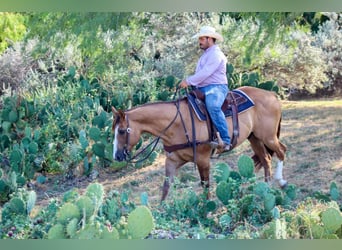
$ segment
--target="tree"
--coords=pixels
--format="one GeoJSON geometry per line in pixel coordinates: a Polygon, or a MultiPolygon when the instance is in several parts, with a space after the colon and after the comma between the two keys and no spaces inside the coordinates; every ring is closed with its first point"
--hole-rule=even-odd
{"type": "Polygon", "coordinates": [[[9,46],[13,45],[15,42],[21,40],[25,34],[26,30],[25,21],[25,16],[21,14],[17,13],[0,12],[0,54],[9,46]]]}

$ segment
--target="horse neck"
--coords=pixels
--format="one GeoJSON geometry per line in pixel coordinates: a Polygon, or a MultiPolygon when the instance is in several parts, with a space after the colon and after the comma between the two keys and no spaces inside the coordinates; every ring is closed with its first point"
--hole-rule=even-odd
{"type": "Polygon", "coordinates": [[[155,136],[160,136],[164,129],[170,124],[177,114],[177,108],[174,102],[161,102],[157,103],[153,103],[144,105],[133,109],[127,112],[128,118],[130,122],[135,123],[134,126],[138,128],[139,126],[140,133],[149,133],[155,136]]]}

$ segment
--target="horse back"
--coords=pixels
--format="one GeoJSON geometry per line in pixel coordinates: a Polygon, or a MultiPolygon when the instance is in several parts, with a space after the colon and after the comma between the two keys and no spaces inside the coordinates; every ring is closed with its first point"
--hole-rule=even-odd
{"type": "MultiPolygon", "coordinates": [[[[268,112],[272,111],[279,115],[280,115],[281,111],[281,106],[280,102],[277,97],[276,93],[266,90],[254,87],[248,86],[244,86],[239,88],[237,88],[247,94],[253,101],[255,104],[256,108],[262,108],[267,110],[268,112]]],[[[274,115],[276,114],[271,114],[274,115]]]]}

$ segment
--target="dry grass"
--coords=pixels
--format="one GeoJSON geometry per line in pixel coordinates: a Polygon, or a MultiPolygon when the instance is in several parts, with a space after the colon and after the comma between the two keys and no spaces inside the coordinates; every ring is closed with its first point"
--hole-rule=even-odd
{"type": "MultiPolygon", "coordinates": [[[[284,177],[291,183],[295,184],[300,189],[299,200],[315,191],[328,192],[331,181],[335,181],[341,191],[342,183],[342,100],[319,100],[317,101],[287,101],[283,102],[283,117],[281,135],[280,139],[288,147],[284,169],[284,177]]],[[[95,180],[104,185],[106,190],[116,189],[120,191],[125,190],[130,190],[133,198],[138,200],[141,192],[147,192],[149,196],[149,200],[151,204],[159,204],[164,176],[164,155],[161,155],[153,165],[138,170],[130,167],[116,171],[109,169],[99,169],[99,177],[95,180]]],[[[60,195],[61,187],[64,187],[63,192],[72,187],[79,188],[81,192],[91,181],[87,179],[82,180],[75,180],[71,182],[57,183],[57,179],[50,178],[50,187],[39,189],[40,204],[46,204],[49,197],[60,195]]],[[[178,177],[183,186],[177,189],[177,193],[182,193],[182,187],[191,187],[200,193],[202,189],[199,184],[199,178],[197,170],[190,163],[179,170],[178,177]]],[[[242,153],[251,156],[252,152],[247,141],[226,156],[212,161],[212,166],[217,162],[226,161],[232,169],[237,169],[237,160],[242,153]]],[[[256,174],[263,181],[263,170],[256,174]]]]}
{"type": "Polygon", "coordinates": [[[342,100],[321,100],[317,101],[311,101],[283,102],[282,140],[288,148],[285,174],[290,181],[300,187],[303,192],[308,192],[315,190],[328,191],[331,182],[335,181],[339,187],[342,187],[342,100]]]}

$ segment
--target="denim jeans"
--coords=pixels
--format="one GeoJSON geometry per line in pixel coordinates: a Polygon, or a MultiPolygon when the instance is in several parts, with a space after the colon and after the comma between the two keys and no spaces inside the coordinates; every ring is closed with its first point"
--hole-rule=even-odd
{"type": "Polygon", "coordinates": [[[206,86],[198,88],[205,96],[205,102],[208,112],[213,123],[220,135],[224,143],[230,144],[230,138],[228,130],[228,125],[226,121],[225,116],[221,109],[221,107],[228,93],[228,88],[227,84],[213,84],[206,86]]]}

